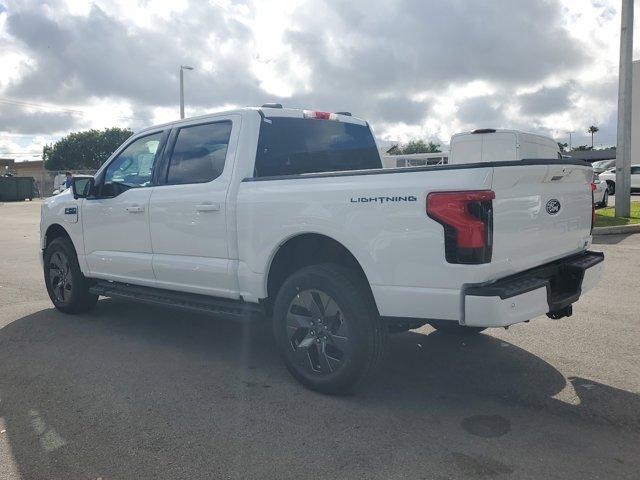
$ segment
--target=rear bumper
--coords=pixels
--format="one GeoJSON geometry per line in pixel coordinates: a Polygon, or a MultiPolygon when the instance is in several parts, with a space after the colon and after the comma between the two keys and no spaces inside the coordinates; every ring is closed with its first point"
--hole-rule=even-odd
{"type": "Polygon", "coordinates": [[[563,258],[554,262],[485,284],[464,286],[463,295],[463,307],[464,317],[462,323],[467,326],[494,327],[506,326],[525,321],[548,312],[559,318],[568,312],[567,308],[579,299],[580,295],[595,286],[601,278],[604,257],[604,253],[587,251],[580,254],[563,258]]]}

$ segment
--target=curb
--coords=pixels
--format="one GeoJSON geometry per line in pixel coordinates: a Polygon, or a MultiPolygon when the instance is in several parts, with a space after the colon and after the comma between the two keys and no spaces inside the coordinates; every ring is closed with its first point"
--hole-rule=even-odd
{"type": "Polygon", "coordinates": [[[640,233],[640,224],[634,224],[630,225],[625,225],[602,227],[594,227],[592,234],[595,235],[604,235],[627,234],[640,233]]]}

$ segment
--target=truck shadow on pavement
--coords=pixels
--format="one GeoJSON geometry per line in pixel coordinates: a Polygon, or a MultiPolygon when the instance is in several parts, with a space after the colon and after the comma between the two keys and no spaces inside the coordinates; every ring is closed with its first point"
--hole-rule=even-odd
{"type": "MultiPolygon", "coordinates": [[[[331,465],[352,462],[360,441],[354,432],[366,430],[375,451],[361,462],[390,462],[386,438],[398,429],[397,421],[408,423],[406,442],[417,448],[425,441],[422,423],[428,422],[430,435],[445,435],[447,415],[455,417],[464,428],[481,436],[506,433],[510,426],[498,419],[484,429],[448,412],[496,401],[528,407],[534,413],[542,411],[637,429],[640,424],[640,396],[581,378],[566,379],[552,365],[522,349],[486,334],[464,339],[433,332],[427,334],[412,332],[391,336],[388,356],[378,378],[353,397],[327,397],[305,390],[291,378],[278,357],[267,322],[250,325],[217,321],[208,317],[104,299],[90,315],[66,316],[50,308],[19,319],[0,329],[0,409],[12,455],[21,478],[190,478],[239,476],[285,477],[297,452],[306,451],[309,437],[325,452],[339,443],[347,453],[335,453],[331,465]],[[569,403],[553,398],[567,387],[574,389],[577,401],[569,403]],[[443,412],[436,422],[426,412],[443,412]],[[383,415],[390,411],[400,412],[402,418],[383,415]],[[309,419],[321,419],[320,427],[309,419]],[[333,424],[334,431],[322,430],[333,424]]],[[[305,461],[317,462],[320,476],[334,474],[320,458],[305,461]]]]}

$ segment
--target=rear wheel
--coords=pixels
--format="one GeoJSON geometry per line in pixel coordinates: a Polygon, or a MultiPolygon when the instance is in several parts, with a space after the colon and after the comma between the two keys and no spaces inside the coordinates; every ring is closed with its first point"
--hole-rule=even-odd
{"type": "Polygon", "coordinates": [[[380,319],[371,296],[358,277],[349,270],[339,265],[324,264],[303,268],[287,279],[278,293],[274,307],[274,332],[285,366],[295,378],[308,388],[328,394],[345,394],[351,391],[374,371],[384,352],[387,332],[380,319]]]}
{"type": "Polygon", "coordinates": [[[470,327],[461,325],[455,321],[449,321],[445,320],[437,321],[439,320],[434,320],[429,322],[432,327],[441,332],[449,334],[464,336],[475,335],[481,332],[486,329],[483,327],[470,327]]]}
{"type": "Polygon", "coordinates": [[[91,283],[81,272],[74,247],[70,239],[62,236],[53,240],[46,249],[44,256],[44,270],[45,282],[49,296],[55,307],[59,310],[66,313],[79,313],[87,311],[95,306],[98,296],[90,293],[89,290],[91,283]]]}

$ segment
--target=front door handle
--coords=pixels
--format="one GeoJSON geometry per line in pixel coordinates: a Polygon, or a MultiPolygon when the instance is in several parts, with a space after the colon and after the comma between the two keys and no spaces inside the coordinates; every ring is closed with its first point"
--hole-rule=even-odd
{"type": "Polygon", "coordinates": [[[197,211],[218,211],[222,208],[221,207],[219,203],[202,203],[204,204],[199,204],[195,207],[197,211]]]}
{"type": "Polygon", "coordinates": [[[125,207],[125,211],[126,211],[129,213],[139,213],[144,212],[144,208],[143,206],[133,205],[131,206],[125,207]]]}

